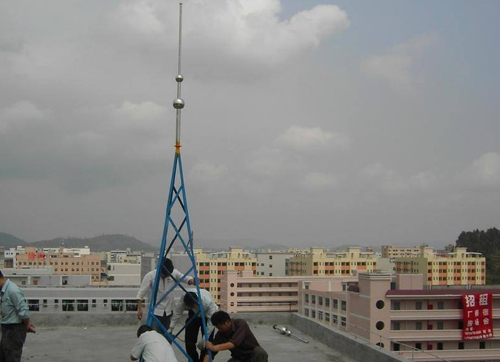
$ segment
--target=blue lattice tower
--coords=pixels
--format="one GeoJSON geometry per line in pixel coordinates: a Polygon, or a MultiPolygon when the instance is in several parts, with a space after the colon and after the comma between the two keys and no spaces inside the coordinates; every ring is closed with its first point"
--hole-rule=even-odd
{"type": "MultiPolygon", "coordinates": [[[[186,357],[191,362],[198,362],[191,359],[184,348],[178,343],[177,338],[189,323],[199,315],[202,320],[202,324],[205,340],[209,338],[207,331],[205,316],[200,290],[195,256],[193,250],[193,235],[190,222],[181,155],[180,130],[181,120],[181,111],[185,105],[181,95],[181,85],[183,78],[181,71],[182,27],[182,3],[179,3],[179,41],[178,64],[178,72],[175,78],[177,85],[177,97],[173,103],[176,113],[176,132],[175,153],[166,210],[165,220],[159,256],[157,264],[155,281],[153,285],[146,324],[152,326],[154,321],[159,326],[165,335],[186,357]],[[155,308],[178,288],[186,292],[181,283],[187,275],[193,276],[198,296],[198,309],[199,313],[194,315],[175,335],[171,335],[160,322],[154,314],[155,308]],[[176,284],[162,296],[158,292],[161,270],[163,264],[168,254],[174,245],[181,246],[189,258],[190,266],[180,281],[171,276],[176,284]],[[173,234],[169,240],[169,230],[173,234]]],[[[212,357],[210,352],[210,362],[212,357]]]]}

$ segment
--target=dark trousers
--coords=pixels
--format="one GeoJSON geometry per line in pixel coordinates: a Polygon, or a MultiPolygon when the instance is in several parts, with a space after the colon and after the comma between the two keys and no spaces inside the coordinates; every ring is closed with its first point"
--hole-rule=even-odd
{"type": "Polygon", "coordinates": [[[267,352],[261,347],[259,346],[255,348],[254,348],[252,356],[249,359],[243,360],[238,359],[234,358],[229,359],[228,362],[268,362],[268,356],[267,352]]]}
{"type": "Polygon", "coordinates": [[[0,344],[0,362],[20,362],[21,360],[23,345],[26,339],[27,330],[24,324],[16,324],[14,325],[2,325],[2,336],[0,344]]]}
{"type": "MultiPolygon", "coordinates": [[[[163,316],[161,316],[155,315],[156,319],[157,317],[161,323],[165,328],[168,332],[170,325],[172,313],[171,314],[167,316],[165,312],[164,311],[163,316]]],[[[164,335],[164,333],[161,328],[159,324],[155,321],[157,320],[153,320],[152,327],[153,329],[162,335],[164,335]]]]}
{"type": "MultiPolygon", "coordinates": [[[[186,351],[188,355],[189,355],[193,362],[202,362],[206,352],[202,352],[201,356],[199,356],[197,350],[196,346],[199,332],[201,331],[204,337],[204,331],[202,325],[202,321],[201,317],[195,317],[191,323],[185,328],[185,341],[186,351]]],[[[196,314],[193,311],[189,310],[187,322],[196,314]]],[[[213,332],[210,336],[210,340],[214,339],[213,338],[213,332]]]]}

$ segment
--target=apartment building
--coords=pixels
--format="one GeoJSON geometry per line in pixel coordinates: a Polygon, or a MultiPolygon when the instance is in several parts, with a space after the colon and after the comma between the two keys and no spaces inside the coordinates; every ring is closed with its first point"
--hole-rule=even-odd
{"type": "Polygon", "coordinates": [[[357,272],[362,271],[375,271],[377,264],[377,255],[372,251],[362,252],[360,247],[349,247],[347,251],[340,251],[330,252],[326,251],[322,248],[310,248],[310,251],[296,253],[290,260],[290,276],[346,276],[353,275],[357,272]]]}
{"type": "Polygon", "coordinates": [[[255,275],[257,266],[257,259],[250,253],[245,251],[241,248],[237,248],[231,247],[229,251],[225,252],[211,253],[209,254],[203,253],[202,249],[194,249],[194,253],[196,258],[200,287],[209,290],[217,303],[220,303],[221,293],[221,279],[228,271],[249,271],[255,275]]]}
{"type": "Polygon", "coordinates": [[[486,282],[486,260],[480,253],[468,252],[466,248],[462,247],[458,247],[444,254],[436,253],[433,248],[422,246],[417,256],[394,258],[396,274],[423,274],[426,285],[433,286],[474,285],[484,285],[486,282]]]}
{"type": "Polygon", "coordinates": [[[53,267],[47,267],[43,269],[16,269],[8,268],[2,269],[3,275],[21,287],[53,287],[64,286],[82,287],[91,285],[91,275],[53,275],[53,267]]]}
{"type": "Polygon", "coordinates": [[[142,283],[141,274],[141,264],[123,263],[108,263],[107,268],[107,280],[109,286],[138,286],[142,283]]]}
{"type": "Polygon", "coordinates": [[[4,259],[5,257],[4,266],[6,268],[15,268],[17,267],[16,260],[16,256],[20,254],[24,254],[26,252],[24,247],[19,246],[17,247],[4,250],[4,259]]]}
{"type": "Polygon", "coordinates": [[[90,275],[93,284],[99,284],[101,281],[101,258],[99,254],[85,254],[78,257],[72,252],[64,252],[62,245],[57,252],[49,252],[45,253],[33,247],[26,247],[24,253],[20,253],[16,255],[16,269],[42,269],[49,266],[53,268],[53,274],[58,275],[90,275]]]}
{"type": "Polygon", "coordinates": [[[381,254],[382,258],[387,258],[392,259],[402,257],[411,257],[416,256],[420,254],[421,247],[417,246],[409,247],[401,247],[390,245],[383,245],[381,248],[381,254]]]}
{"type": "Polygon", "coordinates": [[[415,361],[496,361],[500,360],[500,289],[439,289],[427,290],[423,289],[424,279],[422,275],[401,274],[396,276],[386,273],[359,273],[358,283],[344,282],[340,285],[321,281],[299,282],[299,313],[320,323],[356,336],[370,343],[415,361]],[[490,337],[479,339],[469,339],[464,337],[464,329],[468,330],[472,324],[466,323],[463,300],[475,294],[485,295],[492,292],[491,315],[487,322],[491,331],[490,337]]]}
{"type": "Polygon", "coordinates": [[[326,281],[340,285],[342,282],[357,281],[356,277],[349,276],[325,277],[306,276],[302,277],[276,277],[256,276],[250,271],[236,272],[238,271],[229,271],[222,277],[221,288],[221,297],[220,301],[221,309],[225,310],[229,313],[260,312],[298,312],[299,297],[299,284],[304,281],[326,281]]]}
{"type": "Polygon", "coordinates": [[[294,253],[289,252],[271,251],[261,251],[254,253],[257,260],[256,273],[257,276],[280,277],[284,277],[289,275],[289,264],[290,260],[294,255],[294,253]]]}

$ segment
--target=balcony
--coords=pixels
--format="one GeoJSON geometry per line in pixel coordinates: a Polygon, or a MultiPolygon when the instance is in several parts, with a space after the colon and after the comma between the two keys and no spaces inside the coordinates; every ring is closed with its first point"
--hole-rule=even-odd
{"type": "MultiPolygon", "coordinates": [[[[401,320],[401,321],[412,320],[461,320],[463,311],[460,309],[434,309],[430,310],[427,309],[423,310],[391,310],[391,314],[390,317],[392,321],[396,321],[401,320]]],[[[500,309],[493,309],[493,319],[500,319],[500,309]]]]}
{"type": "Polygon", "coordinates": [[[275,293],[282,292],[298,292],[298,287],[259,287],[257,283],[255,286],[251,287],[238,287],[237,290],[239,292],[249,292],[253,293],[258,292],[271,292],[275,293]]]}
{"type": "Polygon", "coordinates": [[[498,360],[500,353],[500,349],[466,349],[462,350],[443,350],[421,351],[409,351],[393,352],[412,361],[435,361],[441,359],[451,361],[492,360],[498,360]]]}
{"type": "Polygon", "coordinates": [[[296,296],[240,296],[242,297],[237,297],[237,303],[254,302],[293,302],[297,303],[298,301],[298,297],[296,296]]]}
{"type": "MultiPolygon", "coordinates": [[[[426,330],[394,330],[390,331],[390,337],[392,341],[403,342],[408,342],[412,341],[416,342],[421,341],[462,341],[462,330],[460,329],[429,330],[425,329],[426,330]]],[[[496,340],[500,339],[500,329],[494,329],[494,337],[489,340],[496,340]]]]}

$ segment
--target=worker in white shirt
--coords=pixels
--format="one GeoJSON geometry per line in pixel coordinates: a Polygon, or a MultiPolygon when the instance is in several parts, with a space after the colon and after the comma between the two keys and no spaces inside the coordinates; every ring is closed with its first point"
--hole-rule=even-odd
{"type": "MultiPolygon", "coordinates": [[[[158,288],[157,300],[160,300],[175,284],[174,278],[178,281],[185,277],[182,273],[175,269],[171,260],[166,258],[162,266],[158,288]]],[[[173,311],[175,302],[172,294],[169,294],[155,309],[154,314],[167,331],[170,325],[170,321],[173,311]]],[[[136,298],[138,306],[138,319],[141,320],[143,316],[142,301],[147,293],[152,290],[154,284],[156,273],[156,269],[146,274],[142,282],[136,298]]],[[[194,278],[187,276],[183,279],[183,283],[190,285],[194,285],[194,278]]],[[[159,325],[154,320],[152,327],[163,336],[164,334],[159,325]]]]}
{"type": "Polygon", "coordinates": [[[139,360],[142,356],[143,362],[177,362],[173,349],[166,339],[150,327],[146,325],[143,325],[138,328],[137,334],[138,340],[132,350],[130,358],[133,361],[139,360]]]}
{"type": "MultiPolygon", "coordinates": [[[[198,295],[196,288],[189,288],[184,296],[175,307],[170,328],[171,333],[185,310],[188,310],[188,317],[186,323],[194,316],[195,316],[191,323],[185,327],[185,340],[186,352],[191,358],[193,362],[203,361],[204,356],[203,350],[200,358],[196,348],[199,331],[201,328],[202,335],[204,335],[204,331],[202,327],[202,319],[199,312],[198,295]]],[[[207,324],[207,332],[210,337],[213,337],[214,328],[212,325],[210,317],[219,309],[209,291],[200,288],[201,301],[205,315],[205,321],[207,324]]],[[[205,350],[204,345],[202,342],[200,349],[205,350]]]]}

